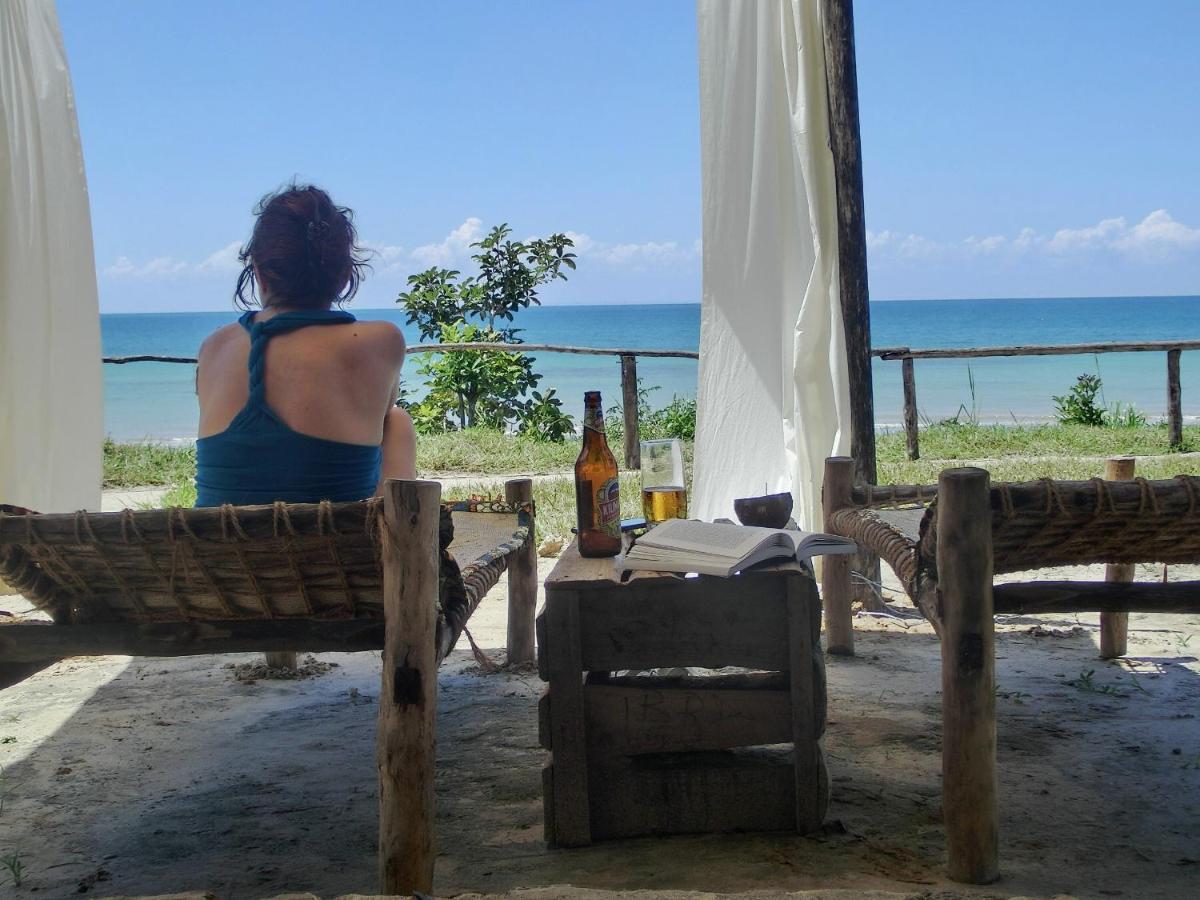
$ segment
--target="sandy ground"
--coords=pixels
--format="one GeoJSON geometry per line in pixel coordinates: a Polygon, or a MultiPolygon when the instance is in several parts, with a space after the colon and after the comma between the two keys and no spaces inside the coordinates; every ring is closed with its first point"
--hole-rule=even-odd
{"type": "MultiPolygon", "coordinates": [[[[537,746],[536,700],[542,686],[533,673],[484,674],[463,649],[446,662],[438,682],[437,895],[543,888],[517,897],[601,896],[607,890],[684,891],[771,897],[786,891],[819,891],[811,899],[988,897],[1187,898],[1200,897],[1200,617],[1134,616],[1127,660],[1108,664],[1097,659],[1097,616],[1006,618],[997,627],[1002,881],[988,888],[968,889],[945,881],[940,803],[940,666],[937,639],[920,619],[858,618],[858,656],[828,659],[830,721],[826,743],[834,794],[824,833],[702,836],[610,842],[572,851],[548,850],[542,840],[540,769],[546,753],[537,746]]],[[[374,745],[379,654],[322,654],[329,671],[304,680],[239,680],[234,664],[255,663],[253,656],[172,659],[80,658],[60,663],[0,693],[0,862],[18,852],[24,875],[19,889],[0,866],[0,897],[114,896],[205,890],[239,900],[307,890],[322,898],[375,888],[376,808],[374,745]]],[[[483,603],[470,628],[482,648],[503,647],[506,610],[502,585],[483,603]]],[[[0,609],[19,614],[27,609],[20,597],[0,597],[0,609]]]]}

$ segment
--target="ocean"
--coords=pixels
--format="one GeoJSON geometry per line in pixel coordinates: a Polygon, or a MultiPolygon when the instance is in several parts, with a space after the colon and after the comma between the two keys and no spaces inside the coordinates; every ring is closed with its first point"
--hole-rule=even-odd
{"type": "MultiPolygon", "coordinates": [[[[1200,297],[1141,297],[1127,298],[888,301],[871,303],[873,346],[923,348],[1200,339],[1200,297]]],[[[917,360],[915,366],[919,413],[927,423],[959,415],[985,422],[1037,422],[1053,418],[1053,395],[1065,393],[1080,373],[1100,374],[1106,403],[1131,404],[1153,418],[1166,413],[1165,353],[1113,354],[961,360],[917,360]]],[[[699,305],[536,306],[519,314],[516,321],[526,342],[597,347],[699,349],[699,305]]],[[[187,441],[194,437],[197,419],[193,366],[158,363],[104,365],[105,430],[115,440],[187,441]]],[[[205,335],[236,317],[231,312],[108,314],[101,317],[104,356],[142,355],[194,356],[205,335]]],[[[619,399],[619,364],[616,358],[535,353],[542,389],[554,388],[568,411],[579,418],[584,390],[601,389],[607,406],[619,399]]],[[[639,358],[639,373],[654,405],[665,405],[674,396],[695,396],[697,363],[691,360],[639,358]]],[[[902,398],[899,362],[874,361],[873,370],[876,420],[880,428],[895,428],[901,420],[902,398]]],[[[1185,418],[1194,419],[1200,410],[1200,354],[1184,353],[1180,367],[1185,418]]],[[[403,327],[412,345],[419,341],[414,329],[404,326],[402,309],[354,310],[363,319],[387,319],[403,327]]],[[[421,396],[415,358],[410,357],[401,376],[416,396],[421,396]]]]}

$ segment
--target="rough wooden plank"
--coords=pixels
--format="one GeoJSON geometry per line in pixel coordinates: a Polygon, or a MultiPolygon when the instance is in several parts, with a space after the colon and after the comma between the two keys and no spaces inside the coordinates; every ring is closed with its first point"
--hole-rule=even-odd
{"type": "Polygon", "coordinates": [[[479,342],[463,342],[444,344],[421,344],[408,346],[407,354],[467,350],[514,352],[550,352],[570,354],[608,356],[633,356],[655,358],[676,358],[699,359],[698,351],[639,348],[600,348],[526,343],[514,344],[479,342]]]}
{"type": "Polygon", "coordinates": [[[818,728],[813,663],[814,647],[811,625],[811,608],[818,602],[812,584],[793,579],[789,581],[787,595],[789,670],[790,729],[793,744],[795,827],[801,833],[808,833],[820,828],[824,813],[820,781],[821,748],[818,743],[818,728]]]}
{"type": "Polygon", "coordinates": [[[588,755],[591,762],[606,757],[652,753],[715,750],[759,744],[785,743],[792,740],[791,708],[787,689],[707,688],[704,678],[681,679],[672,684],[637,686],[628,682],[620,684],[588,684],[584,690],[588,755]]]}
{"type": "MultiPolygon", "coordinates": [[[[530,537],[524,546],[511,556],[508,565],[508,596],[507,661],[508,665],[521,665],[533,662],[535,651],[535,630],[534,621],[537,597],[537,554],[531,521],[530,537]]],[[[505,501],[510,504],[530,503],[533,499],[532,480],[528,478],[508,480],[505,485],[505,501]]]]}
{"type": "Polygon", "coordinates": [[[545,581],[545,586],[548,591],[557,586],[569,587],[570,589],[607,588],[620,581],[620,568],[621,556],[606,558],[585,558],[580,555],[577,540],[573,540],[563,551],[553,569],[545,581]]]}
{"type": "Polygon", "coordinates": [[[919,459],[919,430],[918,411],[915,379],[914,362],[911,357],[903,357],[902,362],[903,409],[904,426],[906,434],[906,445],[908,459],[913,460],[919,459]]]}
{"type": "Polygon", "coordinates": [[[872,351],[872,355],[883,360],[896,360],[908,357],[915,359],[1002,357],[1011,356],[1073,355],[1115,352],[1169,352],[1173,350],[1200,350],[1200,340],[1181,341],[1123,342],[1090,343],[1061,345],[1031,345],[955,348],[911,349],[907,347],[877,348],[872,351]]]}
{"type": "Polygon", "coordinates": [[[866,234],[852,0],[822,0],[826,73],[829,104],[830,142],[834,165],[838,228],[839,291],[845,338],[849,384],[851,439],[850,452],[855,461],[856,481],[876,484],[876,458],[866,234]]]}
{"type": "Polygon", "coordinates": [[[1200,581],[1162,583],[1156,582],[1123,583],[1115,582],[1038,581],[1032,582],[997,584],[993,589],[996,614],[1018,614],[1104,612],[1170,613],[1191,614],[1200,613],[1200,581]]]}
{"type": "Polygon", "coordinates": [[[998,789],[996,761],[992,543],[988,472],[975,468],[943,470],[939,480],[939,525],[937,538],[938,588],[942,616],[943,804],[950,878],[967,883],[989,883],[998,877],[998,789]]]}
{"type": "Polygon", "coordinates": [[[640,466],[640,435],[638,398],[638,386],[636,357],[628,354],[620,356],[623,421],[624,431],[624,447],[625,467],[630,470],[638,470],[640,466]]]}
{"type": "Polygon", "coordinates": [[[578,593],[560,590],[548,593],[546,615],[547,644],[550,649],[549,667],[550,742],[553,747],[553,765],[554,831],[546,837],[552,845],[565,847],[584,846],[591,842],[585,724],[582,681],[580,601],[578,593]]]}
{"type": "Polygon", "coordinates": [[[549,681],[549,652],[546,640],[546,614],[544,606],[542,612],[535,617],[535,628],[537,647],[537,664],[539,678],[543,681],[549,681]]]}
{"type": "Polygon", "coordinates": [[[0,662],[13,663],[82,656],[118,655],[171,657],[222,653],[267,652],[294,650],[313,652],[348,652],[381,649],[384,645],[384,623],[382,619],[314,620],[307,619],[285,620],[254,619],[155,623],[100,623],[84,625],[55,625],[31,622],[0,626],[0,662]]]}
{"type": "Polygon", "coordinates": [[[594,839],[693,833],[715,833],[733,831],[778,831],[795,829],[794,773],[789,753],[752,754],[727,752],[714,754],[674,754],[663,758],[640,757],[628,764],[614,763],[593,768],[590,774],[594,782],[605,787],[593,795],[591,826],[594,839]]]}
{"type": "MultiPolygon", "coordinates": [[[[1128,642],[1128,613],[1114,613],[1100,612],[1100,658],[1110,659],[1122,656],[1127,652],[1128,642]]],[[[1135,460],[1131,457],[1116,457],[1108,460],[1106,464],[1105,479],[1110,480],[1129,480],[1135,477],[1135,460]]],[[[1105,578],[1107,582],[1128,583],[1134,580],[1136,568],[1135,564],[1107,564],[1105,578]]]]}
{"type": "Polygon", "coordinates": [[[1180,363],[1181,351],[1177,347],[1167,351],[1167,408],[1169,427],[1169,443],[1172,448],[1181,448],[1183,443],[1183,433],[1180,372],[1180,363]]]}
{"type": "Polygon", "coordinates": [[[737,666],[781,671],[787,669],[785,578],[757,576],[747,573],[736,579],[680,579],[664,585],[634,583],[617,591],[579,591],[583,668],[591,670],[619,670],[679,666],[714,668],[737,666]]]}
{"type": "Polygon", "coordinates": [[[379,874],[382,893],[408,895],[416,891],[432,893],[434,862],[434,763],[436,696],[435,632],[439,566],[438,545],[440,486],[437,482],[388,480],[383,489],[385,508],[382,539],[385,631],[377,739],[377,757],[380,787],[379,806],[379,874]]]}
{"type": "MultiPolygon", "coordinates": [[[[845,555],[832,555],[821,558],[822,590],[826,622],[826,651],[836,655],[854,655],[854,639],[852,613],[851,559],[845,555]]],[[[830,457],[825,462],[822,496],[822,509],[825,522],[837,510],[851,505],[851,491],[853,480],[853,462],[845,457],[830,457]]]]}

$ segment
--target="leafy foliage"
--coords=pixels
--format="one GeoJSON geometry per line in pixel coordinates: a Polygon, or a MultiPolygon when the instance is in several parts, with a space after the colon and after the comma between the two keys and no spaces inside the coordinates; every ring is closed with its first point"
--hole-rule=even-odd
{"type": "MultiPolygon", "coordinates": [[[[445,343],[522,343],[519,330],[511,325],[517,312],[540,303],[539,290],[550,281],[567,279],[565,269],[576,269],[572,240],[562,233],[524,242],[511,240],[511,228],[503,223],[471,246],[480,251],[473,255],[479,274],[464,277],[459,270],[434,267],[408,277],[408,290],[399,295],[397,302],[405,305],[408,323],[416,325],[423,340],[445,343]]],[[[552,390],[542,393],[534,390],[541,378],[533,369],[533,358],[517,351],[461,350],[423,356],[419,373],[427,378],[428,394],[418,402],[405,401],[418,431],[425,434],[481,426],[503,429],[511,427],[541,440],[561,441],[574,431],[573,422],[552,390]]]]}
{"type": "MultiPolygon", "coordinates": [[[[660,409],[653,409],[648,398],[652,392],[659,390],[657,386],[645,387],[639,377],[638,388],[638,414],[640,439],[678,438],[690,441],[695,439],[697,404],[695,398],[686,398],[675,395],[667,406],[660,409]]],[[[623,406],[617,403],[606,411],[606,430],[611,441],[623,440],[624,430],[623,406]]]]}
{"type": "Polygon", "coordinates": [[[1057,420],[1064,424],[1077,424],[1093,426],[1104,426],[1106,417],[1106,412],[1102,404],[1096,401],[1103,385],[1099,376],[1086,373],[1079,376],[1066,395],[1054,395],[1052,399],[1055,403],[1057,420]]]}

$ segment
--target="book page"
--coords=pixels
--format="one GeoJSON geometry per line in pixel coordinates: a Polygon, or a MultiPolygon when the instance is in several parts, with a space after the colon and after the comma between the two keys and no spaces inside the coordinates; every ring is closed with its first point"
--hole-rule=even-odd
{"type": "Polygon", "coordinates": [[[639,539],[635,546],[650,548],[657,547],[694,551],[703,554],[741,559],[763,543],[779,541],[777,535],[781,533],[774,529],[710,523],[680,519],[672,519],[659,524],[646,535],[639,539]]]}

